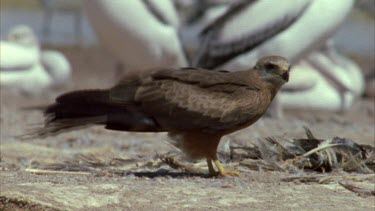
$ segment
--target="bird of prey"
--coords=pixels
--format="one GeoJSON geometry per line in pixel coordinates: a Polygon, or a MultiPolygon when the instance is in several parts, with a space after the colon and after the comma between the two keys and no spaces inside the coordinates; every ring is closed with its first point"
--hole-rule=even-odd
{"type": "Polygon", "coordinates": [[[3,87],[7,87],[20,90],[27,93],[36,93],[47,87],[63,84],[70,76],[71,68],[69,63],[63,54],[55,51],[41,51],[37,38],[33,31],[30,27],[23,25],[19,25],[12,28],[8,36],[8,40],[2,40],[0,46],[0,85],[3,87]]]}
{"type": "Polygon", "coordinates": [[[117,85],[112,88],[104,90],[90,90],[76,91],[64,94],[58,97],[55,103],[51,105],[45,110],[46,118],[45,126],[31,135],[38,137],[51,135],[68,130],[96,124],[105,125],[105,129],[122,131],[145,132],[168,132],[169,136],[186,155],[193,159],[206,158],[210,175],[239,175],[236,171],[224,170],[217,157],[217,148],[222,136],[246,127],[257,121],[265,112],[281,86],[288,81],[290,65],[285,58],[277,56],[269,56],[259,60],[254,67],[247,70],[235,72],[217,71],[195,68],[161,68],[146,72],[142,75],[127,76],[117,85]]]}

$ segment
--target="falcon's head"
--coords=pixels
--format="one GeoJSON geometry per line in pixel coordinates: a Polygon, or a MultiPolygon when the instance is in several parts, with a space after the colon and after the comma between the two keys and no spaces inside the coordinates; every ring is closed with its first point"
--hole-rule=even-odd
{"type": "Polygon", "coordinates": [[[290,65],[288,61],[284,58],[279,56],[270,56],[268,57],[264,57],[259,60],[258,61],[254,68],[258,71],[261,76],[263,80],[269,82],[277,87],[279,87],[286,83],[289,79],[290,65]]]}

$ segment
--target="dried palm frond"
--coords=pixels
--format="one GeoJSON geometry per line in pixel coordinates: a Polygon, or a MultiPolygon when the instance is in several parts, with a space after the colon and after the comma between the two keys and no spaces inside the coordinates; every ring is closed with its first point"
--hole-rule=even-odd
{"type": "Polygon", "coordinates": [[[325,140],[316,138],[308,127],[304,127],[307,139],[295,139],[290,142],[284,143],[285,141],[276,140],[275,138],[266,138],[262,141],[258,141],[257,145],[261,154],[261,158],[270,164],[292,171],[296,168],[301,169],[310,169],[316,171],[325,172],[340,168],[345,171],[351,172],[368,173],[373,173],[375,165],[375,152],[374,147],[368,146],[362,146],[347,138],[334,137],[334,138],[325,140]],[[374,159],[372,160],[367,159],[373,155],[374,159]]]}
{"type": "MultiPolygon", "coordinates": [[[[306,127],[304,127],[307,139],[297,139],[293,141],[296,145],[302,148],[309,151],[300,156],[305,158],[309,158],[311,164],[311,168],[315,170],[324,171],[330,171],[336,168],[341,168],[345,171],[351,172],[353,171],[363,173],[371,173],[375,172],[367,167],[365,161],[368,156],[368,154],[364,147],[347,138],[334,137],[333,139],[324,140],[315,138],[311,130],[306,127]]],[[[368,146],[366,147],[371,149],[374,147],[368,146]]],[[[302,158],[297,158],[293,160],[301,159],[302,158]]]]}
{"type": "Polygon", "coordinates": [[[312,163],[313,169],[321,167],[324,165],[328,166],[325,169],[323,166],[323,172],[327,169],[331,169],[338,166],[338,161],[336,153],[333,147],[339,146],[339,144],[336,144],[332,143],[332,140],[327,140],[320,143],[317,147],[317,148],[311,150],[302,155],[302,157],[309,157],[314,154],[316,154],[318,159],[314,159],[318,162],[313,164],[312,163]]]}
{"type": "Polygon", "coordinates": [[[346,182],[339,182],[339,184],[348,190],[349,190],[355,193],[360,196],[365,197],[371,196],[375,196],[375,185],[373,184],[364,184],[366,185],[361,184],[361,186],[366,186],[364,187],[360,187],[359,184],[353,184],[346,182]]]}
{"type": "Polygon", "coordinates": [[[284,150],[282,146],[276,142],[274,138],[266,138],[263,140],[258,139],[257,144],[258,147],[261,155],[261,158],[269,164],[275,166],[276,168],[280,168],[278,163],[282,160],[282,155],[284,150]]]}

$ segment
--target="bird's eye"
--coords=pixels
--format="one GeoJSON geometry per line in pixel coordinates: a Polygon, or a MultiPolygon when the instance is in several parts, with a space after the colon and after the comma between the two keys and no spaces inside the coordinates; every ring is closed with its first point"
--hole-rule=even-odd
{"type": "Polygon", "coordinates": [[[269,63],[265,65],[265,68],[269,70],[277,68],[276,67],[276,65],[269,63]]]}

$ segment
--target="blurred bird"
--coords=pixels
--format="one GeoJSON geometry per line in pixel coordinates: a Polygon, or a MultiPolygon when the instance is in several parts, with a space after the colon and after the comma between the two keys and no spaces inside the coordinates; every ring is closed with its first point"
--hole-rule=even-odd
{"type": "Polygon", "coordinates": [[[161,1],[155,0],[129,1],[125,0],[112,1],[91,0],[84,0],[85,9],[91,24],[101,43],[120,63],[126,70],[139,70],[157,67],[184,67],[188,64],[178,35],[179,19],[172,2],[168,0],[161,1]]]}
{"type": "Polygon", "coordinates": [[[3,87],[13,88],[30,94],[39,92],[45,88],[54,85],[61,84],[67,80],[70,76],[71,69],[69,63],[64,56],[60,53],[53,51],[40,52],[40,49],[38,41],[33,31],[30,27],[24,25],[20,25],[13,28],[9,33],[8,40],[0,42],[0,48],[1,52],[0,57],[0,85],[3,87]]]}
{"type": "Polygon", "coordinates": [[[364,80],[359,67],[348,59],[334,52],[334,48],[327,50],[322,50],[313,52],[292,68],[291,78],[293,78],[290,84],[284,87],[284,92],[280,93],[279,96],[281,104],[289,108],[299,108],[322,109],[336,111],[344,111],[350,108],[354,101],[364,90],[364,80]]]}
{"type": "Polygon", "coordinates": [[[237,69],[256,62],[257,58],[273,53],[286,56],[293,63],[297,62],[313,49],[318,49],[324,45],[344,19],[352,7],[354,1],[350,0],[343,2],[334,2],[327,0],[298,0],[289,5],[279,1],[242,1],[234,5],[225,13],[204,29],[202,39],[206,39],[206,45],[200,45],[200,52],[195,59],[195,66],[218,68],[229,67],[232,69],[237,69]],[[273,25],[279,28],[278,19],[289,19],[292,23],[275,35],[270,37],[257,45],[258,46],[242,47],[246,44],[254,42],[254,38],[258,38],[260,31],[268,25],[273,25]],[[274,12],[264,12],[267,8],[274,12]],[[247,20],[258,20],[251,23],[247,20]],[[220,59],[225,56],[224,60],[220,59]]]}
{"type": "MultiPolygon", "coordinates": [[[[193,60],[193,66],[208,68],[220,68],[233,62],[236,66],[233,65],[229,68],[234,70],[241,69],[250,63],[254,64],[258,58],[247,59],[242,65],[237,61],[242,57],[257,50],[256,46],[260,48],[267,42],[284,33],[296,24],[303,16],[310,3],[310,0],[298,0],[289,5],[284,2],[276,1],[240,1],[230,6],[225,13],[217,18],[202,30],[201,35],[203,42],[193,60]],[[272,12],[263,12],[268,9],[274,10],[272,12]],[[257,20],[250,22],[248,20],[257,20]]],[[[272,49],[266,55],[272,54],[272,49]]]]}
{"type": "MultiPolygon", "coordinates": [[[[215,10],[222,10],[218,14],[214,15],[215,19],[204,29],[202,35],[203,44],[199,43],[198,53],[193,60],[193,66],[209,68],[237,70],[253,64],[259,58],[271,54],[282,55],[291,61],[292,65],[308,57],[310,53],[323,47],[339,26],[350,11],[353,5],[354,0],[342,1],[316,0],[299,0],[289,4],[281,1],[241,1],[225,9],[219,8],[215,8],[215,10]],[[291,22],[286,28],[279,30],[277,34],[268,35],[264,29],[268,26],[280,27],[280,19],[291,22]],[[258,38],[262,41],[257,42],[258,38]]],[[[337,71],[332,75],[334,80],[327,80],[329,86],[337,86],[338,77],[343,77],[348,71],[337,71]]],[[[279,100],[275,98],[276,105],[271,108],[273,116],[281,116],[281,104],[276,102],[279,100]]],[[[309,103],[301,98],[295,98],[294,100],[288,102],[287,106],[294,104],[309,106],[309,103]]],[[[341,107],[320,103],[320,108],[328,108],[340,111],[341,107]]],[[[321,66],[315,66],[315,70],[328,72],[335,68],[335,65],[331,66],[326,66],[325,70],[319,70],[321,66]]],[[[355,80],[358,86],[363,86],[362,80],[355,80]]],[[[342,89],[335,89],[338,95],[342,95],[342,89]]],[[[345,66],[341,65],[342,70],[347,69],[345,66]]],[[[343,57],[336,53],[337,57],[343,57]]],[[[292,83],[295,78],[291,78],[292,83]]],[[[302,97],[305,92],[301,92],[302,97]]],[[[327,77],[326,74],[321,77],[327,77]]],[[[284,95],[283,91],[280,95],[284,95]]]]}
{"type": "Polygon", "coordinates": [[[53,86],[61,86],[66,83],[66,81],[70,79],[71,75],[71,66],[69,62],[63,54],[57,51],[51,50],[42,50],[41,55],[41,63],[43,66],[45,70],[50,76],[53,80],[53,86]]]}
{"type": "MultiPolygon", "coordinates": [[[[157,1],[153,0],[133,1],[119,1],[113,2],[96,0],[92,1],[87,0],[85,5],[90,19],[102,43],[129,70],[135,70],[148,69],[152,67],[183,67],[188,65],[199,68],[216,69],[226,69],[232,71],[240,70],[254,65],[257,59],[269,55],[282,55],[295,64],[308,57],[310,53],[316,51],[324,46],[350,11],[353,5],[354,0],[342,1],[316,0],[297,0],[290,4],[279,1],[267,1],[239,0],[209,8],[214,3],[206,1],[196,1],[199,8],[208,8],[204,14],[200,14],[201,19],[195,19],[194,24],[180,27],[179,20],[171,1],[157,1]],[[189,55],[185,54],[184,49],[188,49],[189,55]],[[178,30],[182,36],[180,40],[178,30]],[[191,49],[194,45],[198,49],[191,49]]],[[[319,80],[332,76],[327,85],[334,87],[340,86],[338,77],[344,77],[349,71],[343,71],[329,74],[331,68],[336,68],[328,66],[322,69],[322,65],[315,65],[314,69],[322,74],[315,80],[319,80]]],[[[276,98],[269,112],[272,116],[282,116],[281,105],[276,98]]],[[[345,109],[349,106],[339,107],[332,105],[326,105],[326,108],[337,110],[345,109]]],[[[306,101],[295,98],[295,104],[309,106],[306,101]]],[[[343,89],[333,89],[338,95],[343,96],[343,89]]],[[[357,87],[363,86],[361,80],[356,80],[357,87]]],[[[345,65],[341,65],[341,70],[346,70],[345,65]]],[[[297,82],[292,84],[304,84],[304,82],[297,82]]],[[[336,53],[338,59],[343,57],[336,53]]],[[[319,104],[321,108],[325,108],[323,104],[319,104]]],[[[314,58],[308,63],[313,64],[314,58]]],[[[299,88],[294,86],[293,90],[299,88]]]]}
{"type": "Polygon", "coordinates": [[[249,126],[258,120],[265,112],[281,86],[289,80],[289,64],[286,59],[276,56],[261,58],[253,68],[238,72],[214,71],[192,68],[161,68],[146,72],[141,76],[127,77],[111,89],[101,90],[86,90],[67,93],[58,97],[55,103],[51,105],[45,110],[46,118],[45,127],[31,133],[31,137],[41,137],[96,124],[105,125],[106,129],[123,131],[144,132],[167,132],[177,147],[181,149],[189,157],[193,159],[206,158],[210,175],[238,175],[237,171],[224,170],[217,157],[217,148],[222,136],[249,126]],[[217,171],[213,168],[215,164],[217,171]]]}

